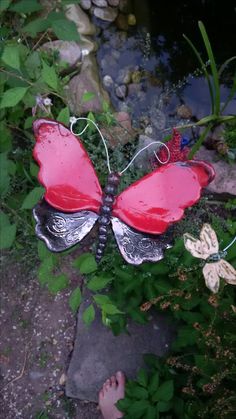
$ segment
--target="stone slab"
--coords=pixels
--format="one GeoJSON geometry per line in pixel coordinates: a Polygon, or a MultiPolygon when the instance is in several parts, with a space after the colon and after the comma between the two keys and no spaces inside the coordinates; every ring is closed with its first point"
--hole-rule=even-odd
{"type": "Polygon", "coordinates": [[[165,315],[154,313],[150,314],[151,319],[148,324],[142,325],[131,322],[128,326],[129,334],[125,333],[118,336],[114,336],[110,329],[106,327],[102,324],[100,314],[96,313],[95,321],[88,327],[85,326],[82,319],[82,313],[91,301],[91,297],[88,295],[81,306],[78,315],[77,329],[74,348],[71,361],[69,367],[66,388],[66,396],[76,398],[82,400],[97,401],[98,397],[98,393],[105,380],[118,370],[123,370],[128,378],[134,378],[139,368],[143,366],[143,354],[152,353],[161,356],[167,353],[174,335],[174,326],[170,322],[165,315]]]}

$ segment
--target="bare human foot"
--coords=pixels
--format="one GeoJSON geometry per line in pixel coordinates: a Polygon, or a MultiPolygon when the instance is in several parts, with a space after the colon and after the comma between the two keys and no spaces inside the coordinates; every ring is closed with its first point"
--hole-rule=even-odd
{"type": "Polygon", "coordinates": [[[119,371],[113,376],[104,383],[102,388],[99,393],[99,406],[102,413],[104,419],[115,419],[123,417],[123,413],[119,411],[115,405],[117,401],[124,398],[125,390],[125,375],[119,371]]]}

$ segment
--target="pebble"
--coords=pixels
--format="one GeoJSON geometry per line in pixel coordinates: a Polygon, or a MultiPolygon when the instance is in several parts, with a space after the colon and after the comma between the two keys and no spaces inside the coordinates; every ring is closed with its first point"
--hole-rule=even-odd
{"type": "Polygon", "coordinates": [[[119,70],[117,78],[117,83],[122,84],[129,84],[131,81],[131,76],[132,74],[130,69],[129,68],[125,68],[120,70],[119,70]]]}
{"type": "Polygon", "coordinates": [[[129,14],[128,17],[128,25],[131,26],[135,26],[137,22],[136,23],[136,19],[135,15],[131,14],[129,14]]]}
{"type": "Polygon", "coordinates": [[[107,7],[108,5],[107,1],[105,0],[92,0],[92,2],[95,6],[102,7],[107,7]]]}
{"type": "Polygon", "coordinates": [[[91,0],[80,0],[80,6],[85,10],[89,10],[91,7],[91,0]]]}
{"type": "Polygon", "coordinates": [[[185,119],[189,119],[193,116],[190,107],[184,104],[183,104],[179,106],[178,106],[176,110],[176,113],[179,118],[185,119]]]}
{"type": "Polygon", "coordinates": [[[116,19],[115,23],[118,29],[124,31],[128,31],[129,26],[128,22],[128,18],[127,15],[120,13],[119,14],[116,19]]]}
{"type": "Polygon", "coordinates": [[[109,22],[113,22],[116,18],[118,14],[118,10],[114,8],[110,7],[101,8],[97,7],[95,7],[93,12],[96,17],[102,20],[109,22]]]}
{"type": "Polygon", "coordinates": [[[110,88],[113,84],[114,83],[112,77],[108,75],[105,75],[103,78],[103,84],[106,88],[110,88]]]}
{"type": "Polygon", "coordinates": [[[117,86],[115,90],[116,96],[121,99],[124,99],[127,95],[127,87],[124,83],[123,85],[117,86]]]}
{"type": "Polygon", "coordinates": [[[107,0],[109,5],[113,7],[117,7],[119,5],[119,1],[121,0],[107,0]]]}

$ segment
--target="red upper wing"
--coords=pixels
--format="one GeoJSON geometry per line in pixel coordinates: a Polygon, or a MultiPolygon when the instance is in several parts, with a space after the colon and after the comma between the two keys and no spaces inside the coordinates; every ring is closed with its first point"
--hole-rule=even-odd
{"type": "Polygon", "coordinates": [[[164,232],[170,224],[181,219],[184,213],[184,209],[191,206],[199,200],[202,187],[207,186],[214,177],[214,169],[208,164],[201,161],[189,161],[185,162],[170,163],[155,170],[130,186],[118,196],[114,205],[112,214],[120,219],[128,225],[140,231],[152,234],[160,234],[164,232]]]}
{"type": "Polygon", "coordinates": [[[96,174],[88,155],[80,141],[65,126],[58,122],[45,119],[41,119],[34,122],[34,131],[36,139],[36,143],[33,154],[35,159],[40,164],[39,181],[46,189],[45,198],[48,203],[54,207],[63,211],[74,212],[81,210],[90,210],[98,212],[101,202],[102,191],[96,174]]]}

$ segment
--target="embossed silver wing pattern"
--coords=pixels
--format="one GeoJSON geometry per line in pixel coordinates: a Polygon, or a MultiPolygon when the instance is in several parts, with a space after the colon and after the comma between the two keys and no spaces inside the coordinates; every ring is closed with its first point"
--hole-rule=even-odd
{"type": "Polygon", "coordinates": [[[45,242],[49,250],[56,252],[61,252],[71,247],[81,241],[89,232],[93,227],[98,218],[97,214],[91,211],[81,211],[74,213],[65,213],[57,210],[52,207],[43,199],[33,210],[33,215],[36,222],[36,233],[39,238],[45,242]]]}
{"type": "Polygon", "coordinates": [[[144,262],[155,262],[160,260],[164,258],[164,250],[172,247],[169,243],[169,237],[166,235],[162,235],[154,236],[139,232],[133,229],[125,224],[115,217],[111,217],[112,228],[120,251],[124,259],[129,263],[134,265],[138,265],[144,262]]]}

